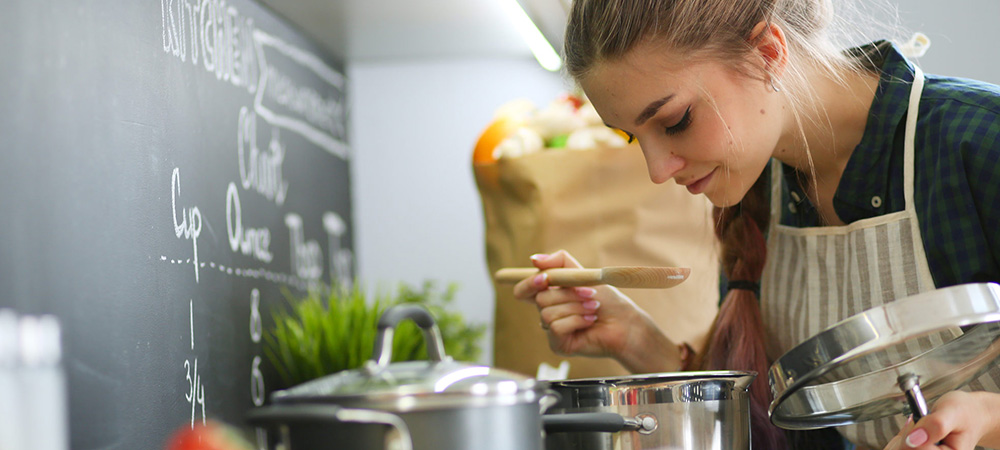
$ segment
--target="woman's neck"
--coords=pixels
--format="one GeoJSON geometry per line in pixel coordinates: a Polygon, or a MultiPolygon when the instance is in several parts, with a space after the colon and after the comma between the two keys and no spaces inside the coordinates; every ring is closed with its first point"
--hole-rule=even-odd
{"type": "Polygon", "coordinates": [[[877,73],[846,73],[841,81],[836,80],[826,72],[817,70],[812,73],[806,73],[805,79],[812,80],[811,86],[812,92],[804,92],[797,120],[790,105],[786,110],[785,130],[774,153],[776,159],[791,166],[806,176],[807,184],[802,186],[810,200],[820,213],[821,220],[827,225],[838,225],[843,224],[833,209],[833,198],[847,164],[855,148],[862,140],[872,103],[879,79],[877,73]]]}

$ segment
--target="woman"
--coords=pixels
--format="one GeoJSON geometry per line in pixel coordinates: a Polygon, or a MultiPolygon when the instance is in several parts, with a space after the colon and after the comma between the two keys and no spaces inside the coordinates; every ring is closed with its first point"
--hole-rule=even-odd
{"type": "MultiPolygon", "coordinates": [[[[1000,220],[1000,180],[1000,87],[973,81],[922,74],[892,43],[878,42],[844,52],[827,38],[833,9],[829,0],[576,0],[570,15],[565,48],[568,69],[608,125],[639,141],[653,182],[674,180],[694,194],[705,194],[717,208],[716,231],[723,244],[723,264],[729,284],[706,355],[693,355],[685,344],[672,342],[630,300],[612,287],[549,289],[544,274],[515,285],[514,296],[537,304],[553,350],[564,353],[614,357],[633,372],[679,371],[689,367],[766,371],[769,360],[842,318],[921,291],[963,283],[1000,280],[1000,234],[993,228],[1000,220]]],[[[902,418],[869,422],[838,430],[859,448],[895,447],[973,449],[976,445],[1000,447],[1000,393],[1000,376],[992,372],[970,383],[977,393],[955,392],[942,397],[925,418],[900,432],[902,418]]],[[[751,387],[755,448],[780,448],[789,445],[765,417],[769,396],[763,376],[751,387]]],[[[531,258],[538,269],[580,266],[563,251],[531,258]]]]}

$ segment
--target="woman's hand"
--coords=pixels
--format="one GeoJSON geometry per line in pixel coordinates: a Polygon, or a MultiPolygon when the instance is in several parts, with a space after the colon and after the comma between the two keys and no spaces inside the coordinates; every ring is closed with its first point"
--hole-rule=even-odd
{"type": "Polygon", "coordinates": [[[892,440],[885,450],[909,449],[928,450],[937,449],[960,450],[972,450],[977,446],[995,448],[1000,447],[1000,394],[988,392],[973,392],[953,391],[942,396],[934,405],[930,413],[911,426],[907,426],[892,440]]]}
{"type": "MultiPolygon", "coordinates": [[[[517,299],[534,303],[539,309],[541,326],[547,330],[550,346],[556,353],[568,355],[602,356],[613,357],[629,370],[635,373],[646,373],[678,370],[680,363],[678,348],[658,328],[649,316],[617,289],[610,286],[551,288],[544,273],[517,283],[514,288],[514,295],[517,299]]],[[[532,260],[536,268],[543,269],[563,267],[578,268],[583,267],[567,252],[561,250],[550,255],[533,255],[532,260]]]]}

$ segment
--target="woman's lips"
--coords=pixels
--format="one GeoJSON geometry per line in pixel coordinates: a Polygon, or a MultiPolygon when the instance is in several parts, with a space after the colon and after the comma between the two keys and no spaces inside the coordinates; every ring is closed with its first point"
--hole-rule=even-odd
{"type": "Polygon", "coordinates": [[[686,186],[689,192],[696,195],[702,193],[705,189],[717,170],[717,168],[704,177],[686,186]]]}

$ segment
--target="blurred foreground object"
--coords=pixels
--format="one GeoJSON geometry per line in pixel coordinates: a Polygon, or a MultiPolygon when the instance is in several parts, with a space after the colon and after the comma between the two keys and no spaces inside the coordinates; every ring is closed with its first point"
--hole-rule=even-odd
{"type": "Polygon", "coordinates": [[[174,433],[163,450],[254,450],[253,446],[243,438],[235,428],[216,421],[209,421],[205,424],[197,423],[193,426],[184,425],[174,433]]]}
{"type": "Polygon", "coordinates": [[[0,449],[69,450],[67,391],[62,364],[62,353],[60,325],[54,316],[19,316],[11,310],[0,310],[0,449]]]}

